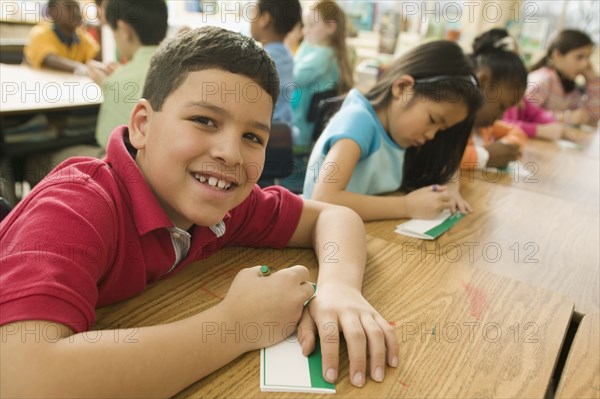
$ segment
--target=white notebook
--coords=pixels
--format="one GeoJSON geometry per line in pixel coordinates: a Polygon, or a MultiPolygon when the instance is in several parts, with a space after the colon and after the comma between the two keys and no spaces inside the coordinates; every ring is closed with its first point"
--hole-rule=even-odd
{"type": "Polygon", "coordinates": [[[413,219],[397,226],[395,232],[404,235],[411,237],[429,240],[433,240],[451,228],[455,224],[465,216],[465,215],[459,212],[451,214],[449,210],[445,210],[433,219],[413,219]]]}
{"type": "Polygon", "coordinates": [[[323,393],[328,394],[336,392],[335,385],[324,380],[322,370],[322,360],[320,348],[317,341],[317,346],[312,354],[306,357],[302,354],[301,346],[294,335],[283,341],[270,347],[261,349],[260,354],[260,391],[286,392],[323,393]]]}

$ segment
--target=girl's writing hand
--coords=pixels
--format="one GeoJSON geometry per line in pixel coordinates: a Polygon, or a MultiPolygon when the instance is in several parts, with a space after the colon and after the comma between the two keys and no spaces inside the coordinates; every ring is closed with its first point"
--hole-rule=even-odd
{"type": "Polygon", "coordinates": [[[224,313],[232,324],[228,329],[239,328],[243,331],[247,325],[258,326],[259,330],[258,339],[247,340],[243,336],[241,344],[246,346],[247,351],[272,345],[281,341],[293,333],[302,313],[304,303],[314,294],[313,286],[306,282],[309,277],[309,271],[303,266],[295,266],[272,273],[266,277],[260,274],[260,265],[252,268],[243,269],[235,277],[225,298],[218,306],[222,307],[224,313]]]}
{"type": "Polygon", "coordinates": [[[405,213],[407,217],[421,219],[432,219],[445,209],[451,209],[454,205],[448,191],[446,186],[440,186],[436,185],[434,190],[432,186],[427,186],[411,192],[401,199],[405,202],[405,213]]]}
{"type": "Polygon", "coordinates": [[[307,306],[308,310],[303,313],[298,329],[298,338],[305,356],[309,355],[314,350],[316,335],[314,331],[318,331],[321,347],[323,376],[327,381],[335,382],[338,376],[339,366],[339,350],[340,332],[343,332],[347,345],[350,364],[350,379],[352,384],[359,387],[363,386],[366,381],[367,362],[370,377],[376,381],[383,381],[385,373],[386,364],[397,368],[399,347],[397,338],[393,329],[389,324],[367,301],[357,289],[345,286],[319,284],[316,295],[307,306]]]}
{"type": "Polygon", "coordinates": [[[520,153],[518,145],[514,144],[508,144],[498,141],[485,147],[489,154],[489,158],[487,164],[487,166],[491,167],[502,168],[506,167],[509,163],[518,159],[521,154],[520,153]]]}

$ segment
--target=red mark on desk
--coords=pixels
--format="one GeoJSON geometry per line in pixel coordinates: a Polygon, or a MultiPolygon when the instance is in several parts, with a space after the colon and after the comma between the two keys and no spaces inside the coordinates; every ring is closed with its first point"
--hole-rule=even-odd
{"type": "Polygon", "coordinates": [[[409,387],[409,385],[398,379],[396,380],[402,385],[407,388],[409,387]]]}
{"type": "Polygon", "coordinates": [[[396,323],[393,321],[388,321],[388,324],[393,327],[396,327],[396,323]]]}
{"type": "Polygon", "coordinates": [[[470,313],[476,320],[480,320],[482,314],[486,307],[488,306],[487,301],[487,296],[483,290],[472,285],[467,283],[462,285],[469,297],[470,303],[470,313]]]}

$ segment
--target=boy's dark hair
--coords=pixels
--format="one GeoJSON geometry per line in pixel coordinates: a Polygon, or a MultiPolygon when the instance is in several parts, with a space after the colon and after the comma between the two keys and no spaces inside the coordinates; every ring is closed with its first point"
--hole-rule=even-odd
{"type": "Polygon", "coordinates": [[[456,125],[438,133],[434,139],[419,147],[411,147],[406,150],[403,171],[403,179],[400,190],[409,191],[432,184],[442,184],[447,183],[459,166],[473,125],[475,112],[483,105],[483,98],[474,76],[474,70],[468,58],[456,43],[449,41],[433,41],[416,47],[396,60],[382,75],[376,85],[365,95],[377,111],[388,106],[393,98],[391,90],[393,82],[403,75],[409,75],[415,79],[414,94],[407,107],[417,102],[426,99],[438,102],[459,102],[465,104],[468,115],[466,119],[456,125]]]}
{"type": "Polygon", "coordinates": [[[168,26],[168,15],[167,6],[165,0],[108,0],[106,5],[105,16],[107,22],[113,30],[117,28],[117,21],[120,20],[132,26],[139,38],[140,42],[144,45],[158,45],[165,38],[168,26]]]}
{"type": "Polygon", "coordinates": [[[272,97],[274,107],[279,95],[279,80],[274,63],[270,57],[253,39],[238,33],[215,27],[204,27],[189,31],[163,43],[152,58],[151,63],[144,86],[143,97],[149,101],[155,111],[160,111],[166,98],[181,85],[189,73],[209,69],[218,69],[246,76],[255,82],[272,97]]]}
{"type": "Polygon", "coordinates": [[[298,0],[259,0],[257,4],[260,14],[264,12],[269,12],[275,31],[279,34],[284,36],[292,30],[297,23],[301,21],[301,6],[298,0]]]}
{"type": "Polygon", "coordinates": [[[590,45],[594,46],[594,43],[588,35],[582,31],[570,29],[567,29],[560,32],[549,44],[545,55],[542,59],[532,66],[530,70],[533,71],[548,65],[554,50],[558,50],[563,55],[573,50],[590,45]]]}
{"type": "Polygon", "coordinates": [[[524,92],[527,86],[527,78],[528,72],[523,62],[517,53],[515,48],[511,48],[508,43],[515,43],[514,39],[503,29],[496,28],[483,33],[474,39],[473,45],[473,53],[471,56],[477,70],[484,68],[489,69],[491,76],[491,80],[500,83],[506,83],[511,86],[517,86],[515,88],[524,92]]]}

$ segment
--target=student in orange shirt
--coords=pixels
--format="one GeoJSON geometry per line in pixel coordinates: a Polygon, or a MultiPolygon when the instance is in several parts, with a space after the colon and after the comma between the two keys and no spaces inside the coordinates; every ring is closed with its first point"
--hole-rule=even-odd
{"type": "Polygon", "coordinates": [[[52,25],[45,21],[33,27],[29,35],[28,43],[24,49],[25,62],[36,68],[46,67],[74,73],[87,76],[87,68],[85,64],[96,56],[99,50],[99,45],[92,36],[81,28],[82,18],[79,2],[71,0],[48,0],[48,12],[53,21],[52,25]]]}
{"type": "Polygon", "coordinates": [[[525,132],[518,126],[509,124],[500,120],[506,110],[519,102],[523,97],[527,83],[527,70],[519,57],[510,47],[511,43],[505,38],[497,40],[493,30],[484,33],[474,40],[472,58],[475,66],[485,102],[476,114],[474,129],[460,164],[463,169],[480,169],[488,166],[499,167],[506,167],[509,163],[518,159],[527,140],[525,132]]]}

